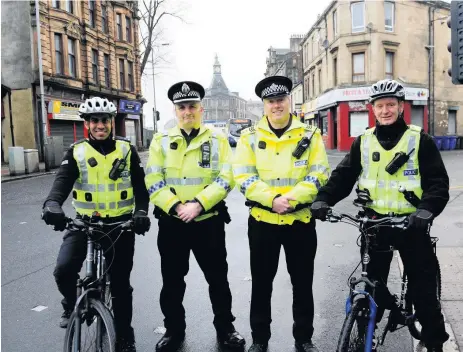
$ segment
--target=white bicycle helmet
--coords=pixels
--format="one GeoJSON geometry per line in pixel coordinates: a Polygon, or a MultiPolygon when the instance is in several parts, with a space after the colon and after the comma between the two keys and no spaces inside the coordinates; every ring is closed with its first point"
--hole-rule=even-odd
{"type": "Polygon", "coordinates": [[[80,105],[79,110],[79,115],[85,118],[86,115],[90,115],[100,113],[106,113],[112,115],[110,116],[114,116],[118,113],[115,105],[107,99],[98,97],[92,97],[94,98],[87,99],[80,105]]]}
{"type": "Polygon", "coordinates": [[[369,102],[372,103],[376,100],[382,98],[390,97],[394,97],[400,100],[404,100],[405,96],[405,91],[403,86],[395,80],[386,79],[377,82],[371,86],[371,92],[369,102]]]}

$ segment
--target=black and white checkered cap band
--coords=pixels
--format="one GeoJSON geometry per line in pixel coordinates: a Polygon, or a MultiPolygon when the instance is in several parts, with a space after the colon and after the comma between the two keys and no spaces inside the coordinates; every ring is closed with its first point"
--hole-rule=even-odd
{"type": "Polygon", "coordinates": [[[261,97],[262,99],[268,96],[273,96],[279,94],[289,94],[289,92],[288,88],[284,85],[278,85],[274,83],[273,82],[270,86],[262,90],[261,97]]]}
{"type": "Polygon", "coordinates": [[[184,101],[199,101],[201,100],[199,92],[195,91],[190,91],[187,93],[186,94],[180,91],[180,92],[175,93],[173,96],[173,102],[176,103],[184,101]]]}

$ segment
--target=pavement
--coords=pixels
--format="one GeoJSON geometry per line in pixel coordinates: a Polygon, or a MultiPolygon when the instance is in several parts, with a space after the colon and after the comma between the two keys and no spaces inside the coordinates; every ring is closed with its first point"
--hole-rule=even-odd
{"type": "MultiPolygon", "coordinates": [[[[2,174],[2,207],[1,226],[2,254],[1,282],[2,349],[9,352],[61,350],[64,331],[56,327],[60,314],[60,296],[56,289],[52,274],[61,237],[40,221],[39,216],[41,206],[55,177],[44,172],[28,175],[29,179],[2,174]]],[[[355,243],[358,234],[355,228],[339,224],[317,223],[318,243],[314,280],[315,320],[314,340],[322,351],[334,351],[343,320],[345,299],[348,293],[347,278],[358,263],[358,249],[355,243]]],[[[463,350],[463,238],[461,229],[463,225],[463,151],[442,152],[451,179],[450,200],[446,209],[435,221],[432,234],[440,238],[437,251],[441,265],[443,290],[442,303],[448,331],[454,337],[445,347],[447,352],[463,350]]],[[[134,291],[134,322],[138,351],[151,351],[163,332],[163,325],[158,300],[161,283],[159,256],[156,246],[157,228],[155,219],[147,236],[138,236],[132,276],[134,291]]],[[[242,195],[234,189],[227,199],[232,221],[227,227],[227,245],[229,268],[229,280],[233,298],[233,311],[236,317],[235,326],[246,338],[249,346],[251,342],[248,319],[250,292],[249,252],[247,248],[247,212],[242,195]]],[[[193,257],[186,281],[187,287],[184,303],[187,311],[187,339],[181,352],[205,351],[219,351],[213,335],[212,316],[205,280],[193,257]]],[[[293,342],[291,334],[292,318],[290,306],[291,284],[284,266],[284,252],[282,251],[279,270],[275,279],[272,303],[272,335],[269,352],[293,351],[293,342]]],[[[387,336],[385,345],[379,350],[407,352],[419,351],[421,347],[413,342],[406,328],[387,336]]],[[[391,265],[390,285],[399,291],[400,265],[391,265]]],[[[355,212],[351,195],[335,207],[340,211],[355,212]]],[[[331,167],[338,164],[345,153],[328,151],[331,167]]],[[[65,212],[71,216],[73,212],[69,199],[64,205],[65,212]]],[[[142,162],[146,164],[149,152],[140,152],[142,162]]]]}

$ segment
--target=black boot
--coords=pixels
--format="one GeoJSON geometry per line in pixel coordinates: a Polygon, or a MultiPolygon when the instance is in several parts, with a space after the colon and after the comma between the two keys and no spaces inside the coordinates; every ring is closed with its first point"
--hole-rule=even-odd
{"type": "Polygon", "coordinates": [[[158,352],[173,352],[177,350],[183,343],[185,337],[185,333],[178,333],[174,334],[167,331],[163,336],[158,342],[156,345],[155,351],[158,352]]]}
{"type": "Polygon", "coordinates": [[[268,344],[253,343],[249,349],[248,352],[266,352],[268,348],[268,344]]]}
{"type": "Polygon", "coordinates": [[[308,340],[310,341],[304,343],[300,343],[296,342],[295,344],[296,350],[298,352],[319,352],[318,348],[313,344],[311,340],[308,340]]]}
{"type": "Polygon", "coordinates": [[[63,328],[67,328],[68,322],[69,324],[69,319],[72,313],[72,310],[70,309],[65,309],[62,314],[61,317],[61,319],[59,323],[59,327],[63,328]]]}
{"type": "Polygon", "coordinates": [[[443,344],[426,344],[426,351],[429,352],[443,352],[443,344]]]}
{"type": "Polygon", "coordinates": [[[217,338],[220,344],[224,347],[232,349],[239,349],[244,347],[245,343],[245,339],[235,330],[228,332],[217,332],[217,338]]]}

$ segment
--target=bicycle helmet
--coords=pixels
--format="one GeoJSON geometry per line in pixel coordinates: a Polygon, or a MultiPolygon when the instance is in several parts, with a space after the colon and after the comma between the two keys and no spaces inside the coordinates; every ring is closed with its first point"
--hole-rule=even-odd
{"type": "Polygon", "coordinates": [[[94,97],[86,100],[80,105],[79,110],[79,115],[84,119],[88,116],[95,114],[107,113],[112,117],[117,114],[117,110],[115,105],[107,99],[98,97],[94,97]]]}
{"type": "Polygon", "coordinates": [[[388,97],[394,97],[400,100],[405,100],[405,91],[403,86],[395,80],[386,79],[377,82],[371,86],[371,92],[369,100],[370,103],[373,103],[375,100],[388,97]]]}

